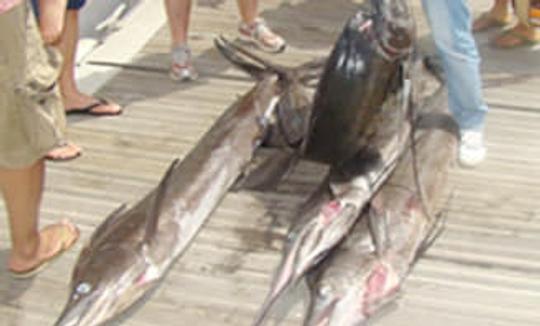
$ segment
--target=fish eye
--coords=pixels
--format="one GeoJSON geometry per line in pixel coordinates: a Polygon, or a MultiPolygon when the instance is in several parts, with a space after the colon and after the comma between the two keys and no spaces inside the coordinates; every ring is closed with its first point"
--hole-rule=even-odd
{"type": "Polygon", "coordinates": [[[78,294],[83,294],[83,295],[88,293],[92,290],[92,286],[88,283],[85,282],[78,284],[75,290],[78,294]]]}

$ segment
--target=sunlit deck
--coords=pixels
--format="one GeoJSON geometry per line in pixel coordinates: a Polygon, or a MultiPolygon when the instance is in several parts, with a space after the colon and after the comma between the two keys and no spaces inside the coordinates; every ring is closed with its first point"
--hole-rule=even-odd
{"type": "MultiPolygon", "coordinates": [[[[484,63],[485,96],[490,107],[486,136],[489,152],[487,161],[475,170],[454,169],[451,177],[456,192],[449,208],[446,231],[417,266],[409,278],[394,310],[373,321],[372,325],[468,325],[513,326],[538,325],[540,316],[540,215],[540,52],[524,49],[507,51],[493,50],[486,44],[489,34],[478,36],[484,63]]],[[[165,24],[131,62],[110,60],[105,55],[90,57],[88,63],[97,67],[120,67],[122,71],[100,89],[99,94],[116,99],[126,106],[127,112],[118,118],[69,118],[69,135],[84,148],[84,155],[75,161],[48,165],[47,183],[42,210],[42,224],[69,217],[82,228],[82,241],[31,281],[16,281],[0,268],[0,325],[24,326],[51,325],[59,314],[67,295],[69,276],[80,249],[97,225],[121,203],[134,203],[155,186],[169,164],[176,157],[182,158],[237,96],[253,85],[253,81],[222,59],[213,45],[213,38],[221,33],[234,36],[237,18],[235,1],[227,1],[214,8],[207,4],[223,1],[200,1],[193,10],[191,42],[202,78],[195,83],[179,84],[171,82],[167,75],[169,39],[165,24]]],[[[176,264],[164,283],[150,300],[123,323],[131,326],[154,325],[249,325],[266,294],[274,269],[280,259],[280,249],[290,215],[320,180],[320,167],[307,163],[300,165],[276,191],[268,193],[241,192],[228,194],[186,253],[176,264]]],[[[291,65],[327,54],[345,20],[356,8],[352,0],[263,0],[263,15],[291,43],[287,52],[271,59],[291,65]]],[[[3,205],[0,209],[0,264],[4,265],[10,244],[3,205]]],[[[419,22],[421,45],[431,50],[429,35],[424,22],[419,22]]],[[[301,325],[301,310],[299,305],[284,322],[288,325],[301,325]]],[[[475,12],[479,13],[490,1],[474,1],[475,12]]],[[[417,5],[414,12],[421,17],[421,8],[417,5]]]]}

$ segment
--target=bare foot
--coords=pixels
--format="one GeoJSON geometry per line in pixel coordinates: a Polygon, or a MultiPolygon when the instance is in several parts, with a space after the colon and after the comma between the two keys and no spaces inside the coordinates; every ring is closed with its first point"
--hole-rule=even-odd
{"type": "Polygon", "coordinates": [[[54,44],[60,39],[64,26],[64,20],[67,4],[67,0],[39,0],[39,22],[41,34],[43,39],[46,44],[54,44]]]}
{"type": "Polygon", "coordinates": [[[123,110],[121,106],[116,103],[107,101],[102,99],[95,98],[81,93],[70,96],[64,95],[64,102],[66,114],[77,113],[83,113],[93,115],[117,115],[121,114],[123,110]]]}
{"type": "Polygon", "coordinates": [[[39,245],[34,255],[25,257],[21,256],[17,256],[12,252],[9,258],[8,264],[8,268],[14,277],[28,277],[32,276],[44,266],[48,262],[70,248],[78,240],[80,233],[78,228],[68,221],[64,220],[59,223],[47,226],[40,231],[39,236],[39,245]]]}
{"type": "Polygon", "coordinates": [[[45,158],[51,161],[66,161],[74,159],[78,157],[82,154],[82,149],[78,146],[70,142],[66,142],[59,146],[48,152],[45,158]]]}

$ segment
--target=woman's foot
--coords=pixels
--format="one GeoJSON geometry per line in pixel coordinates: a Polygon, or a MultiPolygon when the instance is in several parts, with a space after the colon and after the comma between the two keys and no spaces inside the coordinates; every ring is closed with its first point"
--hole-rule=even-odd
{"type": "Polygon", "coordinates": [[[251,25],[244,22],[241,23],[238,29],[239,34],[241,39],[246,42],[252,43],[262,50],[271,53],[278,53],[282,52],[286,49],[287,45],[286,41],[282,37],[271,30],[266,23],[265,20],[259,17],[251,25]]]}
{"type": "Polygon", "coordinates": [[[82,93],[78,93],[73,95],[64,95],[63,99],[65,108],[66,114],[71,114],[75,113],[92,115],[101,116],[107,115],[112,116],[121,114],[123,112],[123,108],[119,104],[99,98],[95,98],[82,93]]]}
{"type": "Polygon", "coordinates": [[[512,17],[507,13],[498,13],[492,10],[484,13],[474,20],[472,28],[473,32],[480,32],[488,30],[492,28],[498,27],[502,27],[506,26],[511,23],[512,17]]]}
{"type": "Polygon", "coordinates": [[[47,226],[39,232],[39,240],[38,245],[33,254],[27,255],[17,254],[12,251],[9,258],[8,264],[8,268],[13,277],[24,278],[33,276],[43,269],[51,260],[57,257],[65,251],[72,247],[74,243],[78,240],[80,233],[77,227],[67,220],[64,220],[59,223],[47,226]]]}
{"type": "Polygon", "coordinates": [[[500,34],[491,41],[491,45],[497,48],[503,49],[507,49],[526,46],[532,46],[540,43],[540,31],[538,28],[527,26],[526,24],[518,23],[517,25],[506,31],[500,34]]]}
{"type": "Polygon", "coordinates": [[[43,40],[47,44],[54,44],[60,39],[64,25],[65,14],[66,10],[67,0],[45,0],[47,1],[39,0],[39,22],[40,30],[43,40]]]}
{"type": "Polygon", "coordinates": [[[82,155],[82,149],[78,146],[70,142],[64,142],[57,147],[53,149],[46,154],[45,159],[51,161],[67,161],[72,160],[82,155]]]}

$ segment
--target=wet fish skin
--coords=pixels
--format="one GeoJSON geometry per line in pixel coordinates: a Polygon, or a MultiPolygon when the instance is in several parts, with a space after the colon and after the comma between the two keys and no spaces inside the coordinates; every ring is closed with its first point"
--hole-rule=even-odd
{"type": "Polygon", "coordinates": [[[98,325],[114,319],[140,299],[163,279],[166,272],[187,247],[224,195],[253,157],[254,152],[266,135],[265,117],[273,114],[281,92],[276,74],[267,74],[255,87],[227,110],[182,162],[172,164],[159,186],[133,207],[129,209],[120,209],[105,220],[82,251],[74,269],[71,282],[71,291],[66,306],[55,325],[98,325]]]}
{"type": "Polygon", "coordinates": [[[339,164],[353,156],[367,142],[365,138],[369,127],[376,118],[379,109],[386,99],[402,87],[403,73],[407,68],[404,64],[408,59],[414,47],[415,25],[405,0],[388,0],[380,1],[372,0],[370,8],[361,10],[347,22],[326,64],[323,74],[316,91],[309,126],[310,134],[305,150],[307,158],[330,164],[339,164]]]}
{"type": "Polygon", "coordinates": [[[434,111],[425,114],[418,122],[416,160],[409,150],[392,175],[371,202],[371,209],[363,214],[345,242],[310,275],[312,297],[311,304],[305,319],[304,326],[346,326],[361,325],[375,312],[395,297],[412,266],[418,252],[435,222],[430,218],[438,213],[445,202],[445,197],[448,193],[447,173],[450,166],[454,161],[457,139],[456,124],[446,112],[447,98],[444,90],[440,90],[425,104],[434,111]],[[422,163],[419,178],[420,186],[425,189],[428,214],[424,209],[411,166],[416,161],[422,163]],[[383,239],[383,248],[378,248],[372,237],[373,229],[378,231],[383,239]],[[375,222],[374,226],[369,225],[370,221],[375,222]]]}

